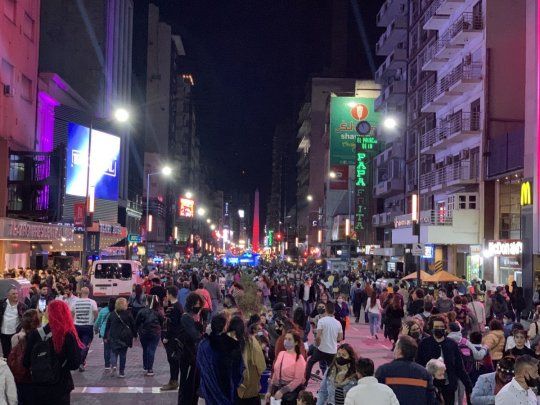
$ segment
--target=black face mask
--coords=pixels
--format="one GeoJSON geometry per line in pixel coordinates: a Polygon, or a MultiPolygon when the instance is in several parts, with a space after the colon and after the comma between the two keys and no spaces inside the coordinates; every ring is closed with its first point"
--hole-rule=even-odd
{"type": "Polygon", "coordinates": [[[443,329],[434,328],[433,330],[432,328],[432,333],[435,338],[440,339],[444,337],[445,337],[446,333],[446,331],[447,330],[443,329]]]}
{"type": "Polygon", "coordinates": [[[322,314],[320,315],[324,314],[325,310],[325,308],[317,308],[317,310],[318,314],[322,314]]]}
{"type": "Polygon", "coordinates": [[[499,373],[499,371],[496,375],[499,380],[504,384],[506,384],[510,382],[512,380],[513,376],[512,374],[503,373],[499,373]]]}
{"type": "Polygon", "coordinates": [[[342,357],[338,356],[340,357],[336,357],[336,363],[341,366],[342,366],[346,364],[350,361],[350,359],[346,359],[342,357]]]}
{"type": "Polygon", "coordinates": [[[444,387],[446,382],[445,379],[438,379],[434,378],[433,381],[434,386],[440,389],[440,388],[444,387]]]}
{"type": "Polygon", "coordinates": [[[529,388],[535,388],[539,389],[540,387],[540,378],[534,378],[526,377],[525,380],[526,383],[529,388]]]}
{"type": "Polygon", "coordinates": [[[196,314],[200,312],[201,311],[201,307],[193,307],[192,310],[193,313],[196,314]]]}
{"type": "Polygon", "coordinates": [[[412,338],[417,339],[420,337],[420,332],[412,332],[408,334],[412,337],[412,338]]]}

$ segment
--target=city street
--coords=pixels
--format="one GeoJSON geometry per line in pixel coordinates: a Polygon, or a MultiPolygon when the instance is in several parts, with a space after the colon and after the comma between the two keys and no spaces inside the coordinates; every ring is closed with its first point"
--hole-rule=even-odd
{"type": "MultiPolygon", "coordinates": [[[[163,347],[158,348],[154,370],[156,374],[152,377],[144,377],[142,369],[142,353],[139,343],[135,342],[134,347],[128,351],[125,379],[110,376],[109,372],[104,371],[103,366],[102,343],[101,339],[94,339],[88,359],[87,371],[81,373],[77,371],[73,372],[75,390],[72,395],[72,403],[89,405],[108,404],[122,405],[157,404],[176,404],[177,398],[177,392],[160,392],[159,387],[168,381],[168,365],[163,347]]],[[[373,340],[369,335],[369,326],[362,323],[357,324],[353,322],[346,334],[346,342],[352,345],[359,356],[371,358],[375,363],[376,367],[387,362],[392,359],[391,344],[383,339],[381,333],[379,341],[373,340]]],[[[311,381],[307,389],[315,393],[319,384],[311,381]]]]}

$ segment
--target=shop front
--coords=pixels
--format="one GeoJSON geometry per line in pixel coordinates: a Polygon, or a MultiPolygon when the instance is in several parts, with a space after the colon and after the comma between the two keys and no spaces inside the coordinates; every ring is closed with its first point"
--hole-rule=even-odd
{"type": "Polygon", "coordinates": [[[44,268],[47,264],[47,255],[52,244],[60,241],[69,242],[73,241],[74,235],[74,231],[72,226],[61,224],[52,224],[21,220],[4,217],[0,219],[0,273],[12,269],[31,267],[44,268]]]}
{"type": "Polygon", "coordinates": [[[489,241],[488,244],[486,253],[489,257],[493,257],[494,269],[494,279],[496,283],[501,285],[510,284],[515,280],[520,287],[522,284],[522,259],[523,245],[521,240],[497,240],[495,241],[489,241]]]}

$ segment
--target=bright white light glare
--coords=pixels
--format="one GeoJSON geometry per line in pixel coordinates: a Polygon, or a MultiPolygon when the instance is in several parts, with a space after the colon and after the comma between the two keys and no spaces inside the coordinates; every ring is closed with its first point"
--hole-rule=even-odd
{"type": "Polygon", "coordinates": [[[356,107],[357,103],[356,102],[352,102],[352,101],[348,103],[347,102],[348,107],[352,108],[356,107]]]}
{"type": "Polygon", "coordinates": [[[185,197],[188,199],[192,199],[193,195],[193,193],[189,191],[188,191],[185,193],[185,197]]]}
{"type": "Polygon", "coordinates": [[[211,224],[211,219],[209,218],[206,220],[207,224],[211,224]]]}
{"type": "Polygon", "coordinates": [[[322,243],[322,230],[318,230],[318,234],[317,241],[319,244],[322,243]]]}
{"type": "Polygon", "coordinates": [[[174,228],[174,239],[178,239],[178,228],[176,225],[174,228]]]}
{"type": "Polygon", "coordinates": [[[333,179],[335,179],[337,176],[336,172],[332,171],[330,172],[329,173],[329,177],[333,179]]]}
{"type": "Polygon", "coordinates": [[[148,232],[152,232],[153,221],[153,217],[154,216],[150,215],[148,217],[148,232]]]}
{"type": "Polygon", "coordinates": [[[167,166],[164,166],[161,171],[163,175],[167,176],[171,175],[172,171],[171,167],[167,166]]]}
{"type": "Polygon", "coordinates": [[[128,121],[129,119],[129,111],[124,108],[117,108],[114,113],[114,117],[116,120],[117,121],[123,123],[128,121]]]}
{"type": "Polygon", "coordinates": [[[198,207],[197,214],[202,217],[205,216],[206,212],[206,209],[202,207],[200,207],[199,209],[198,207]]]}
{"type": "Polygon", "coordinates": [[[418,196],[417,194],[413,194],[412,197],[412,211],[411,218],[414,222],[418,221],[418,196]]]}
{"type": "Polygon", "coordinates": [[[337,250],[336,252],[338,256],[341,256],[342,254],[342,250],[337,250]]]}
{"type": "Polygon", "coordinates": [[[350,219],[348,218],[346,218],[345,223],[345,235],[348,236],[350,235],[350,219]]]}
{"type": "Polygon", "coordinates": [[[383,122],[384,127],[387,129],[392,130],[396,128],[397,126],[397,122],[395,118],[391,117],[386,117],[383,122]]]}
{"type": "Polygon", "coordinates": [[[215,224],[211,224],[210,227],[210,228],[213,232],[216,228],[216,225],[215,224]]]}
{"type": "Polygon", "coordinates": [[[94,212],[95,204],[95,186],[91,186],[89,187],[88,206],[88,211],[89,213],[93,213],[94,212]]]}
{"type": "Polygon", "coordinates": [[[309,196],[308,194],[306,198],[307,200],[309,202],[313,201],[313,197],[311,194],[309,196]]]}
{"type": "Polygon", "coordinates": [[[244,218],[245,213],[243,209],[239,209],[238,212],[238,214],[240,218],[244,218]]]}

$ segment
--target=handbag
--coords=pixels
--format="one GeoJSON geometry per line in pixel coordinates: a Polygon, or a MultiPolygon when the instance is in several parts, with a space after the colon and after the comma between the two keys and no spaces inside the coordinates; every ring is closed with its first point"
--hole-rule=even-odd
{"type": "MultiPolygon", "coordinates": [[[[282,395],[282,400],[286,401],[287,402],[292,402],[296,401],[299,394],[304,388],[302,384],[299,385],[299,386],[292,391],[287,392],[282,395]]],[[[280,364],[279,378],[279,382],[277,387],[273,387],[276,388],[272,390],[272,397],[274,396],[276,392],[287,385],[289,385],[287,383],[283,382],[282,378],[282,370],[284,359],[284,355],[280,364]]]]}
{"type": "Polygon", "coordinates": [[[124,322],[116,311],[114,312],[122,324],[125,328],[121,333],[120,336],[120,341],[121,343],[127,345],[128,347],[133,338],[133,334],[131,330],[128,325],[124,322]]]}

